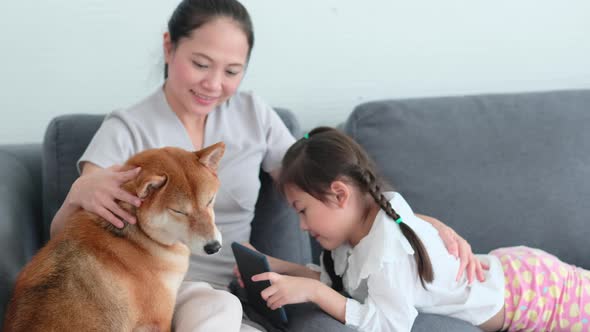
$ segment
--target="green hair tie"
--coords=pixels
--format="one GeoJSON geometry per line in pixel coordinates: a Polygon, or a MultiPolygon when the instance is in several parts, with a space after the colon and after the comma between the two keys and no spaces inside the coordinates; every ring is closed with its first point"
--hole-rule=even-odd
{"type": "Polygon", "coordinates": [[[307,133],[302,137],[305,139],[309,139],[309,133],[307,133]]]}
{"type": "Polygon", "coordinates": [[[399,224],[403,222],[402,218],[400,217],[396,220],[394,221],[398,224],[399,224]]]}

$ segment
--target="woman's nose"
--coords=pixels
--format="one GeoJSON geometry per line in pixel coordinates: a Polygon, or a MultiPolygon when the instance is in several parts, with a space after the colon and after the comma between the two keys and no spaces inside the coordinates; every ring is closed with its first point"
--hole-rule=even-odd
{"type": "Polygon", "coordinates": [[[221,89],[222,81],[222,74],[217,71],[210,71],[206,77],[204,79],[202,83],[204,87],[208,90],[213,91],[217,91],[221,89]]]}

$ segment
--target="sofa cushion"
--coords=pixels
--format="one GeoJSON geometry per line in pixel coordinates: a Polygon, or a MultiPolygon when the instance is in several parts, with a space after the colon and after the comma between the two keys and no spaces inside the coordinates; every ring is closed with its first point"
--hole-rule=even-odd
{"type": "Polygon", "coordinates": [[[474,252],[485,253],[496,247],[522,245],[542,248],[566,261],[590,269],[587,241],[590,237],[588,218],[590,212],[590,90],[535,93],[509,94],[379,101],[362,104],[355,109],[345,124],[345,131],[363,146],[377,163],[382,175],[405,196],[416,212],[434,216],[451,226],[473,246],[474,252]]]}
{"type": "Polygon", "coordinates": [[[3,323],[6,308],[13,290],[15,280],[22,267],[27,263],[39,248],[39,243],[41,219],[41,195],[39,191],[41,184],[41,175],[40,144],[23,144],[21,145],[0,145],[0,327],[3,323]]]}
{"type": "MultiPolygon", "coordinates": [[[[98,129],[104,119],[104,115],[73,114],[60,116],[53,119],[47,129],[43,145],[43,183],[44,239],[48,239],[51,221],[66,197],[72,184],[78,176],[76,163],[86,148],[94,134],[98,129]]],[[[299,230],[297,215],[289,209],[275,190],[267,173],[261,172],[261,178],[262,182],[261,193],[257,202],[253,223],[252,242],[263,251],[281,258],[301,263],[308,262],[311,258],[309,246],[309,239],[299,230]]],[[[299,124],[293,113],[285,109],[275,109],[292,133],[297,136],[300,130],[299,124]]]]}

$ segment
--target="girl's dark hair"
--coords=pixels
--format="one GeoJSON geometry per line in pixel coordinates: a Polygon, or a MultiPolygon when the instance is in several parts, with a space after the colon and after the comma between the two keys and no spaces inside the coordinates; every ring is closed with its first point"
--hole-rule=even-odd
{"type": "MultiPolygon", "coordinates": [[[[317,199],[327,203],[330,187],[333,181],[338,180],[350,182],[362,192],[369,193],[378,205],[394,220],[400,218],[380,189],[386,184],[377,175],[373,163],[359,144],[343,133],[333,128],[325,127],[320,127],[313,130],[303,138],[294,143],[288,150],[282,161],[282,167],[278,182],[279,190],[284,193],[287,185],[293,185],[317,199]]],[[[412,229],[402,221],[399,226],[404,236],[408,240],[415,252],[414,256],[422,285],[426,287],[424,282],[433,282],[434,274],[429,256],[422,242],[412,229]]],[[[332,281],[333,287],[338,290],[342,290],[342,279],[334,273],[334,264],[330,251],[324,249],[323,258],[323,263],[332,281]]]]}
{"type": "MultiPolygon", "coordinates": [[[[189,38],[192,32],[215,19],[223,17],[232,19],[238,24],[246,36],[249,47],[247,60],[249,59],[254,43],[254,36],[253,27],[250,16],[245,7],[239,2],[235,0],[183,0],[176,8],[173,13],[168,22],[168,30],[171,42],[175,49],[178,45],[179,41],[183,38],[189,38]]],[[[164,70],[164,78],[168,77],[168,65],[166,64],[164,70]]]]}

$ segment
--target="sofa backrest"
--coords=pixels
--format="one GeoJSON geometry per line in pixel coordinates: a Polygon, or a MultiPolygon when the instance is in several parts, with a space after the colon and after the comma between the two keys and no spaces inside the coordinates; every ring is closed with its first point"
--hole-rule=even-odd
{"type": "Polygon", "coordinates": [[[568,262],[590,268],[588,240],[590,236],[590,90],[584,91],[566,91],[378,101],[362,104],[356,108],[345,123],[345,131],[363,146],[377,163],[383,176],[405,197],[416,212],[436,217],[455,229],[472,244],[474,252],[485,253],[499,246],[526,245],[542,248],[568,262]]]}
{"type": "MultiPolygon", "coordinates": [[[[70,187],[79,175],[76,167],[76,163],[83,153],[104,119],[104,115],[74,114],[60,116],[53,119],[47,128],[43,144],[43,194],[44,228],[43,235],[45,242],[48,238],[51,220],[62,204],[69,191],[70,187]]],[[[302,263],[309,262],[311,258],[308,237],[299,230],[297,216],[286,204],[276,191],[269,176],[261,171],[261,192],[256,207],[251,241],[261,251],[273,254],[284,259],[302,263]]],[[[295,136],[299,135],[300,127],[298,121],[290,110],[277,108],[276,111],[288,128],[295,136]]]]}
{"type": "Polygon", "coordinates": [[[72,184],[79,176],[76,166],[77,161],[82,155],[93,136],[100,126],[105,116],[101,115],[81,114],[70,114],[56,117],[50,122],[46,130],[43,143],[42,168],[43,190],[43,204],[44,240],[48,240],[51,221],[62,204],[69,191],[72,184]]]}

